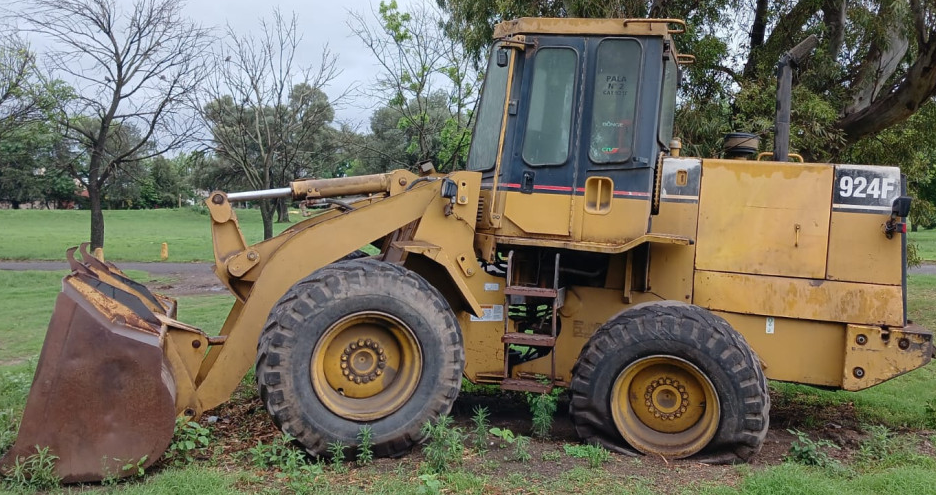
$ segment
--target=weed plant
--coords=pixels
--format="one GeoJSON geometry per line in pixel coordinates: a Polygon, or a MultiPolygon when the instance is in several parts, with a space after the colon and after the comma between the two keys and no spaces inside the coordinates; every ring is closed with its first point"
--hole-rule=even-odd
{"type": "Polygon", "coordinates": [[[586,459],[590,468],[598,468],[604,463],[611,460],[611,456],[609,452],[600,445],[582,444],[575,445],[569,444],[564,444],[563,449],[568,456],[576,458],[586,459]]]}
{"type": "Polygon", "coordinates": [[[513,460],[523,463],[531,460],[532,456],[529,451],[530,437],[519,435],[514,439],[513,446],[513,460]]]}
{"type": "Polygon", "coordinates": [[[555,389],[549,393],[535,394],[527,393],[526,398],[532,414],[532,430],[533,436],[543,439],[548,438],[551,430],[557,408],[559,389],[555,389]]]}
{"type": "Polygon", "coordinates": [[[210,442],[210,430],[194,421],[186,421],[181,418],[177,418],[176,421],[174,437],[165,455],[171,465],[179,467],[192,463],[196,456],[204,454],[210,442]]]}
{"type": "Polygon", "coordinates": [[[331,460],[330,465],[333,471],[337,473],[343,473],[347,472],[347,467],[345,464],[345,450],[347,446],[339,440],[328,444],[327,449],[328,454],[331,460]]]}
{"type": "Polygon", "coordinates": [[[324,470],[319,463],[309,463],[305,452],[293,445],[294,438],[285,433],[266,445],[261,441],[254,447],[249,450],[254,466],[261,469],[276,469],[275,477],[284,482],[293,493],[306,493],[316,488],[315,484],[324,470]]]}
{"type": "Polygon", "coordinates": [[[370,425],[365,425],[360,428],[357,437],[358,442],[356,463],[361,466],[367,465],[373,461],[374,456],[372,448],[373,446],[373,432],[370,425]]]}
{"type": "Polygon", "coordinates": [[[789,452],[785,457],[786,461],[807,465],[821,467],[834,467],[838,463],[827,454],[823,449],[828,448],[840,449],[840,447],[828,440],[822,439],[815,441],[809,438],[806,433],[795,429],[790,429],[789,432],[797,437],[791,444],[789,452]]]}
{"type": "Polygon", "coordinates": [[[59,458],[51,453],[48,447],[42,448],[36,446],[36,453],[25,457],[17,457],[12,467],[4,474],[1,486],[8,490],[14,491],[41,492],[53,489],[58,486],[61,480],[55,472],[55,461],[59,458]]]}
{"type": "Polygon", "coordinates": [[[489,413],[487,408],[483,406],[475,406],[474,410],[474,415],[472,416],[474,440],[474,447],[477,452],[482,453],[486,451],[488,446],[488,439],[490,424],[488,419],[489,417],[489,413]]]}
{"type": "Polygon", "coordinates": [[[461,465],[463,459],[464,443],[467,436],[462,428],[454,426],[451,417],[442,414],[434,425],[430,421],[424,424],[421,431],[422,435],[428,440],[423,448],[423,452],[426,458],[426,467],[430,473],[443,473],[451,470],[455,467],[461,465]]]}

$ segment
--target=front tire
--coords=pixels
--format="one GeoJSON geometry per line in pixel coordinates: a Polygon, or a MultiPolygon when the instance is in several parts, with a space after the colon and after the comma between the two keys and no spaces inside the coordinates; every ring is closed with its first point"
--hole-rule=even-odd
{"type": "Polygon", "coordinates": [[[760,450],[768,428],[769,397],[765,378],[755,355],[741,335],[723,319],[700,307],[674,302],[661,302],[638,305],[613,318],[596,332],[585,346],[573,370],[571,413],[576,430],[583,440],[626,452],[624,442],[640,452],[680,458],[698,454],[699,460],[724,463],[745,461],[760,450]]]}
{"type": "Polygon", "coordinates": [[[274,422],[313,455],[324,455],[330,443],[338,441],[349,447],[356,447],[361,426],[371,425],[374,455],[394,456],[403,454],[423,439],[420,430],[424,423],[449,412],[458,393],[465,360],[461,333],[451,308],[438,291],[417,274],[402,267],[370,259],[337,262],[322,268],[293,286],[274,307],[260,340],[256,369],[259,393],[274,422]]]}

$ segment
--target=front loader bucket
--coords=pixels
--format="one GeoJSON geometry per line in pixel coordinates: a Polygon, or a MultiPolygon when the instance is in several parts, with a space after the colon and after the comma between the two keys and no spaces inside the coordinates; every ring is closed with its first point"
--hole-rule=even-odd
{"type": "Polygon", "coordinates": [[[156,461],[169,445],[174,430],[176,389],[171,369],[164,356],[165,320],[176,311],[174,301],[151,293],[115,268],[90,258],[82,248],[84,263],[75,262],[73,248],[68,253],[74,271],[64,278],[62,292],[58,295],[15,444],[0,461],[0,468],[9,469],[16,460],[36,453],[37,446],[58,457],[55,470],[64,482],[84,482],[135,474],[137,466],[146,467],[156,461]],[[132,465],[134,470],[123,470],[126,465],[132,465]]]}

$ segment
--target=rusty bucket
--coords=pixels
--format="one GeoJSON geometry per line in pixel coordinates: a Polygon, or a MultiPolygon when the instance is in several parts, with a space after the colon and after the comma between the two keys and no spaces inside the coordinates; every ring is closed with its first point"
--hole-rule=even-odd
{"type": "Polygon", "coordinates": [[[175,301],[153,294],[112,265],[103,263],[87,254],[86,245],[81,245],[82,262],[74,258],[75,247],[67,251],[73,272],[63,279],[62,291],[58,296],[40,356],[15,444],[0,461],[0,468],[7,469],[18,459],[36,453],[36,448],[49,448],[49,452],[57,457],[56,472],[64,482],[87,482],[134,474],[137,467],[146,467],[154,463],[171,443],[176,413],[175,402],[176,388],[170,366],[164,357],[165,320],[174,317],[175,301]],[[134,470],[122,469],[131,464],[134,470]]]}

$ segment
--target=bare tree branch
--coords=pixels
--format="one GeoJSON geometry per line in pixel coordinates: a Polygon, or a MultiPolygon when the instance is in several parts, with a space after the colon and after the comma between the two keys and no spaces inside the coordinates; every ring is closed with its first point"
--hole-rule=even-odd
{"type": "MultiPolygon", "coordinates": [[[[212,130],[206,143],[218,157],[237,165],[252,188],[261,189],[274,188],[274,180],[286,181],[285,172],[297,170],[297,163],[304,159],[311,137],[321,132],[335,117],[331,106],[344,98],[346,92],[330,100],[322,90],[340,74],[336,56],[325,45],[317,66],[301,66],[295,61],[303,42],[297,16],[285,17],[275,9],[271,21],[261,20],[259,35],[239,35],[228,25],[224,42],[212,54],[215,70],[212,77],[206,79],[193,104],[203,124],[212,130]]],[[[271,237],[273,204],[265,200],[261,205],[265,238],[271,237]]]]}
{"type": "Polygon", "coordinates": [[[40,33],[53,41],[45,59],[52,77],[66,79],[76,87],[74,97],[60,102],[57,115],[69,138],[88,152],[88,163],[85,169],[69,168],[87,187],[92,210],[91,243],[93,248],[102,247],[104,240],[103,217],[101,210],[101,190],[117,168],[126,163],[134,162],[177,149],[190,141],[197,129],[197,122],[183,111],[184,100],[205,76],[203,57],[210,43],[209,31],[182,18],[182,0],[135,0],[132,5],[114,0],[33,0],[20,15],[29,31],[40,33]],[[134,129],[134,133],[121,133],[121,128],[134,129]]]}

